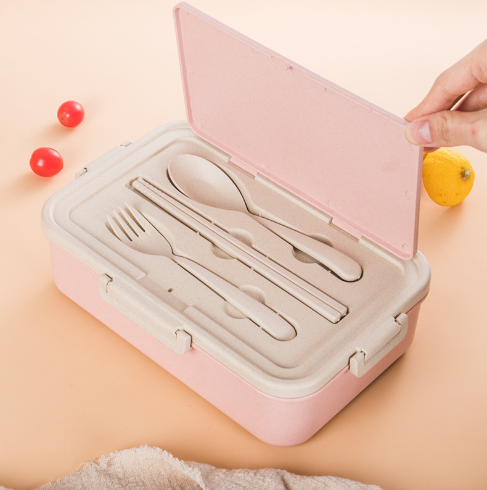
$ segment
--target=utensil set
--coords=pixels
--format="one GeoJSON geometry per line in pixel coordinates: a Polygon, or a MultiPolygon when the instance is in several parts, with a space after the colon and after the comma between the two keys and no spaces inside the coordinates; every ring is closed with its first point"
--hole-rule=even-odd
{"type": "MultiPolygon", "coordinates": [[[[168,167],[168,176],[171,183],[186,198],[206,206],[242,213],[308,256],[310,260],[323,266],[344,282],[357,281],[362,277],[362,268],[355,260],[329,245],[304,234],[288,223],[246,201],[238,185],[223,169],[206,159],[192,154],[181,154],[172,159],[168,167]]],[[[262,303],[223,278],[189,258],[177,255],[169,233],[165,233],[134,207],[127,204],[107,216],[108,227],[115,237],[132,249],[145,254],[168,257],[220,296],[275,339],[285,341],[293,339],[296,335],[296,330],[290,323],[267,305],[262,303]]],[[[232,236],[184,204],[184,199],[175,199],[153,183],[143,178],[139,178],[132,183],[132,187],[156,205],[230,255],[236,258],[289,293],[334,324],[347,314],[347,307],[329,296],[253,248],[232,236]]]]}

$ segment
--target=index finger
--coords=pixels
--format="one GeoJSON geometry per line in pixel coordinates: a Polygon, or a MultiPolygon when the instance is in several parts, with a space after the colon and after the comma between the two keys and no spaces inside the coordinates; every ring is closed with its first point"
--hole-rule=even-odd
{"type": "Polygon", "coordinates": [[[487,40],[486,40],[447,70],[441,73],[426,96],[420,104],[409,112],[404,118],[410,122],[420,117],[437,112],[450,109],[467,93],[477,87],[479,84],[487,82],[487,40]]]}

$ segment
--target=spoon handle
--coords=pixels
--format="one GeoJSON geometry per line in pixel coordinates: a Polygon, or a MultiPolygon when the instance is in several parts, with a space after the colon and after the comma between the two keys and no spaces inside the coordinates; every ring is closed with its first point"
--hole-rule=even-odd
{"type": "Polygon", "coordinates": [[[362,276],[362,268],[356,261],[338,250],[309,236],[277,223],[258,216],[251,216],[257,221],[265,227],[295,247],[313,258],[334,272],[345,281],[356,281],[362,276]]]}
{"type": "Polygon", "coordinates": [[[172,256],[172,259],[179,265],[197,278],[222,297],[270,335],[278,340],[285,341],[293,339],[296,335],[296,332],[290,324],[275,312],[260,302],[250,296],[232,284],[204,267],[189,259],[179,256],[172,256]]]}

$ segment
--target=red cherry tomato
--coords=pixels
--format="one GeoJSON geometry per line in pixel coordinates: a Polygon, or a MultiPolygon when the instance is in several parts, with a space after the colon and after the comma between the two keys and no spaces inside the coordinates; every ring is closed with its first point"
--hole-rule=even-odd
{"type": "Polygon", "coordinates": [[[50,177],[55,175],[61,171],[63,167],[63,160],[60,154],[54,149],[47,147],[42,147],[35,150],[32,155],[30,161],[30,165],[33,172],[42,177],[50,177]]]}
{"type": "Polygon", "coordinates": [[[74,127],[78,125],[83,121],[84,115],[84,110],[81,104],[77,102],[73,101],[67,101],[62,104],[58,109],[57,116],[61,124],[67,127],[74,127]]]}

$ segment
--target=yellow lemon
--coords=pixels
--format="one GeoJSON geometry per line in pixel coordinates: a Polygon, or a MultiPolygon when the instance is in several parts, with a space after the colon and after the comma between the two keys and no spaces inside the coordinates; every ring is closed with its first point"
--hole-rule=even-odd
{"type": "Polygon", "coordinates": [[[438,204],[444,206],[453,206],[463,201],[467,196],[471,190],[475,179],[475,173],[470,163],[465,156],[456,150],[451,148],[441,148],[433,152],[425,154],[423,161],[423,184],[430,198],[438,204]]]}

